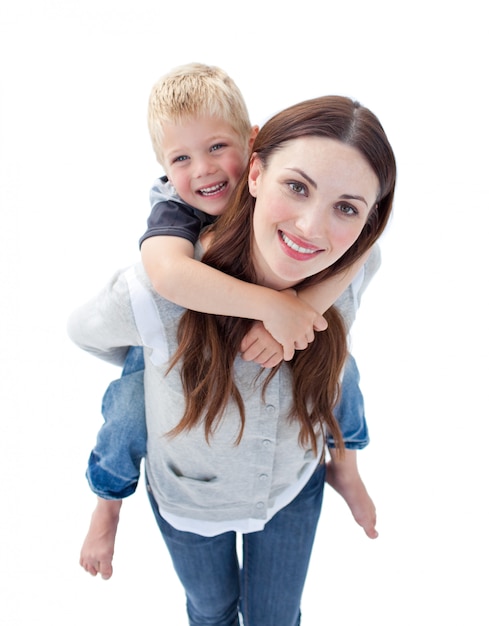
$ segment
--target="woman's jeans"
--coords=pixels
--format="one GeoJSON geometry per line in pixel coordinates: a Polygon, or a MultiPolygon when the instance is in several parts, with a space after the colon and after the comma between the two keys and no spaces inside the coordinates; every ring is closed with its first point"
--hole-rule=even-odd
{"type": "MultiPolygon", "coordinates": [[[[146,455],[146,441],[147,435],[145,419],[144,394],[144,360],[142,348],[133,346],[128,352],[121,378],[112,382],[105,393],[102,403],[102,413],[105,421],[98,434],[96,444],[90,456],[86,475],[92,491],[104,499],[122,499],[132,494],[136,489],[140,475],[141,460],[146,455]]],[[[342,432],[346,448],[353,449],[361,449],[369,443],[369,437],[364,412],[363,398],[359,385],[359,374],[354,358],[350,355],[346,364],[343,378],[341,399],[334,411],[342,432]]],[[[328,445],[333,445],[332,441],[328,440],[328,445]]]]}
{"type": "Polygon", "coordinates": [[[236,533],[229,532],[213,537],[204,537],[193,533],[177,531],[162,518],[149,488],[149,496],[155,517],[167,546],[176,572],[186,592],[188,617],[190,626],[238,626],[238,607],[242,615],[244,626],[296,626],[300,624],[300,603],[322,503],[325,475],[325,465],[321,464],[298,496],[267,523],[264,530],[243,535],[242,569],[240,569],[236,547],[236,533]]]}

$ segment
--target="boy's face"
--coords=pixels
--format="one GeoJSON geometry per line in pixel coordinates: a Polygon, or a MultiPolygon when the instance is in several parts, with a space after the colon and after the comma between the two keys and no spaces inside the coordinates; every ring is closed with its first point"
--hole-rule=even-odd
{"type": "Polygon", "coordinates": [[[165,172],[180,197],[188,204],[210,215],[221,215],[227,207],[231,194],[247,165],[252,145],[257,129],[253,129],[251,138],[246,143],[229,124],[221,119],[209,116],[204,116],[189,119],[176,124],[165,123],[164,128],[164,138],[161,148],[165,172]]]}

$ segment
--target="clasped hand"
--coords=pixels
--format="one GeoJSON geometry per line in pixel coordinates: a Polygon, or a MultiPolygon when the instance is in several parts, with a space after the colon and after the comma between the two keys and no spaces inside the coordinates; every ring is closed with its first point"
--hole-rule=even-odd
{"type": "Polygon", "coordinates": [[[327,324],[325,318],[299,297],[296,291],[292,289],[276,292],[276,298],[268,316],[263,322],[257,320],[241,342],[241,355],[244,360],[255,362],[270,369],[284,360],[288,361],[292,359],[296,350],[303,350],[314,340],[315,332],[326,330],[327,324]]]}

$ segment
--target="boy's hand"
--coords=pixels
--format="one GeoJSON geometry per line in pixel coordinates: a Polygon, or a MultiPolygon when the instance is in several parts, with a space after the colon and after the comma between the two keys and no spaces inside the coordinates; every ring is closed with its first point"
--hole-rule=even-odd
{"type": "Polygon", "coordinates": [[[314,339],[314,331],[322,331],[327,329],[327,323],[323,316],[298,297],[296,292],[292,288],[276,293],[278,300],[271,309],[270,314],[263,322],[265,328],[270,334],[283,348],[283,358],[287,361],[292,359],[296,350],[304,350],[314,339]]]}
{"type": "Polygon", "coordinates": [[[245,336],[241,344],[241,356],[246,361],[253,361],[261,365],[266,368],[271,368],[280,363],[283,359],[283,350],[282,345],[275,340],[265,328],[262,322],[256,321],[245,336]]]}
{"type": "Polygon", "coordinates": [[[330,485],[343,497],[350,509],[355,520],[364,530],[368,537],[374,539],[378,537],[378,533],[376,529],[376,509],[356,468],[356,453],[350,450],[346,450],[347,461],[337,460],[334,459],[327,463],[326,470],[326,482],[330,485]],[[349,463],[348,457],[355,454],[355,460],[354,464],[349,463]]]}

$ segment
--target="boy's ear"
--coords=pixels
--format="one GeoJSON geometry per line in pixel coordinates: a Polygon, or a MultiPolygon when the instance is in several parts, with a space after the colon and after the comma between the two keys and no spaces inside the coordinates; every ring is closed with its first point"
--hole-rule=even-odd
{"type": "Polygon", "coordinates": [[[258,180],[261,173],[262,167],[261,161],[256,152],[251,155],[248,178],[248,183],[249,191],[252,196],[256,198],[257,196],[257,192],[258,180]]]}
{"type": "Polygon", "coordinates": [[[249,150],[250,155],[251,153],[253,148],[254,142],[259,131],[259,127],[256,125],[252,127],[248,144],[249,150]]]}

